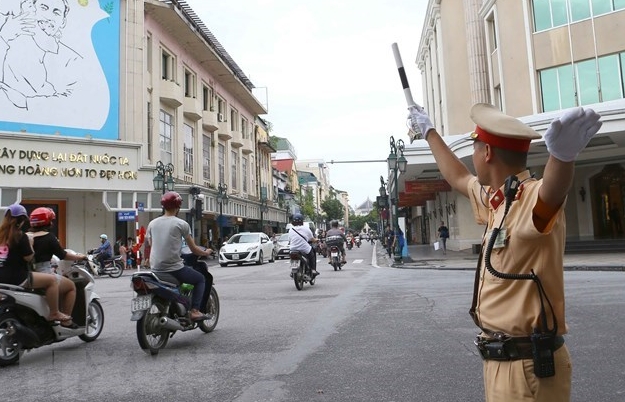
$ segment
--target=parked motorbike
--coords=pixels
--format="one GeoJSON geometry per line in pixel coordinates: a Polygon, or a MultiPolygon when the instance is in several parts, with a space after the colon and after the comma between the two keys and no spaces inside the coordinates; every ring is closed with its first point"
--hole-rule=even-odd
{"type": "Polygon", "coordinates": [[[74,282],[76,289],[76,301],[71,315],[73,321],[78,327],[74,329],[62,326],[59,321],[48,322],[47,318],[50,312],[45,297],[45,291],[38,289],[27,289],[17,286],[6,284],[0,284],[0,366],[5,366],[17,363],[23,352],[36,348],[58,342],[76,336],[87,343],[96,340],[101,333],[104,323],[104,311],[99,301],[99,297],[94,291],[94,278],[79,262],[60,261],[59,265],[64,275],[74,282]]]}
{"type": "Polygon", "coordinates": [[[313,276],[306,255],[305,255],[298,251],[291,251],[289,255],[290,257],[291,276],[294,280],[297,290],[302,290],[304,286],[304,283],[310,283],[311,286],[315,284],[315,276],[313,276]]]}
{"type": "Polygon", "coordinates": [[[341,256],[341,252],[338,246],[333,245],[331,246],[330,247],[330,253],[332,265],[335,271],[342,269],[341,256]]]}
{"type": "Polygon", "coordinates": [[[123,273],[123,264],[121,256],[116,256],[104,260],[104,268],[102,269],[100,265],[96,260],[98,253],[94,254],[94,250],[89,250],[87,253],[88,260],[85,262],[88,266],[88,267],[94,275],[99,276],[108,275],[113,278],[119,278],[123,273]]]}
{"type": "MultiPolygon", "coordinates": [[[[131,285],[137,296],[131,300],[131,321],[136,321],[136,332],[139,345],[145,352],[154,355],[167,345],[168,340],[178,331],[188,331],[199,327],[203,332],[208,333],[214,330],[219,319],[220,307],[218,295],[213,283],[210,289],[206,288],[200,311],[210,317],[202,321],[192,321],[186,316],[191,307],[192,285],[178,282],[176,278],[167,273],[141,272],[133,275],[131,279],[131,285]]],[[[182,257],[186,265],[191,266],[206,277],[211,278],[205,258],[194,255],[188,247],[183,247],[182,252],[182,257]]]]}

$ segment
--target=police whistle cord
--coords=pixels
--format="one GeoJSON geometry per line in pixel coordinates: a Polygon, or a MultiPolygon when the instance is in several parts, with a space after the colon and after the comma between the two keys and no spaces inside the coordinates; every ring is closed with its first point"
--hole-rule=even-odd
{"type": "Polygon", "coordinates": [[[493,247],[500,232],[506,217],[515,198],[519,185],[519,179],[515,176],[509,176],[506,180],[504,190],[504,195],[506,200],[504,214],[498,228],[493,229],[492,233],[486,248],[484,259],[485,265],[490,274],[500,279],[513,280],[533,280],[537,287],[541,305],[540,318],[542,330],[536,329],[533,331],[538,332],[557,334],[557,322],[554,310],[552,305],[539,278],[532,269],[530,274],[510,274],[497,271],[492,265],[490,259],[493,247]],[[545,308],[544,299],[547,303],[552,313],[553,324],[553,328],[549,330],[545,308]]]}

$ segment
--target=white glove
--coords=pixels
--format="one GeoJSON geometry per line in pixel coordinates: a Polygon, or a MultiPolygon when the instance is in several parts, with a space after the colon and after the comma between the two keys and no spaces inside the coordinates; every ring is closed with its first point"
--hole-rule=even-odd
{"type": "Polygon", "coordinates": [[[408,107],[409,113],[408,119],[410,119],[411,129],[417,134],[417,138],[423,138],[427,140],[427,136],[429,131],[435,129],[429,117],[425,111],[422,107],[418,105],[408,107]]]}
{"type": "Polygon", "coordinates": [[[568,111],[560,118],[553,120],[544,137],[548,152],[556,158],[564,162],[570,162],[575,160],[580,152],[584,149],[590,140],[598,131],[603,123],[599,120],[601,116],[591,109],[585,109],[579,107],[568,111]]]}

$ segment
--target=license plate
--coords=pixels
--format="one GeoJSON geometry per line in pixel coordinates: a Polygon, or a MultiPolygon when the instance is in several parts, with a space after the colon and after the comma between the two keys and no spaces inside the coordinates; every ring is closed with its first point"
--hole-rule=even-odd
{"type": "Polygon", "coordinates": [[[232,260],[238,260],[239,258],[239,254],[233,254],[232,256],[232,260]]]}
{"type": "Polygon", "coordinates": [[[291,260],[290,263],[291,269],[298,269],[300,264],[300,261],[298,260],[291,260]]]}
{"type": "Polygon", "coordinates": [[[142,310],[146,310],[150,308],[151,304],[151,297],[152,296],[149,295],[145,296],[140,296],[132,299],[131,302],[131,312],[142,310]]]}
{"type": "Polygon", "coordinates": [[[338,253],[336,252],[332,252],[331,255],[333,257],[338,257],[338,253]]]}

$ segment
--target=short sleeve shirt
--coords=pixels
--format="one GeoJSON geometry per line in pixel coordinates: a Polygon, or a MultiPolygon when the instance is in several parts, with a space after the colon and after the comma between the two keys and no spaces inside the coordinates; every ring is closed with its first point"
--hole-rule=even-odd
{"type": "Polygon", "coordinates": [[[288,233],[289,235],[289,243],[291,251],[299,251],[305,254],[309,254],[312,248],[308,241],[314,237],[310,229],[306,226],[292,226],[288,233]]]}
{"type": "MultiPolygon", "coordinates": [[[[536,229],[533,222],[533,209],[538,199],[538,192],[543,181],[532,179],[526,170],[517,176],[521,182],[516,196],[502,225],[501,242],[493,248],[490,259],[491,265],[496,271],[512,274],[528,274],[533,271],[539,278],[553,309],[546,303],[545,309],[549,325],[549,329],[553,329],[552,311],[557,320],[559,334],[566,333],[564,305],[563,256],[565,240],[565,220],[563,207],[556,213],[543,233],[536,229]]],[[[479,277],[476,312],[481,327],[493,331],[500,331],[512,336],[529,336],[535,327],[539,327],[540,297],[535,282],[531,280],[518,280],[497,278],[486,269],[483,255],[479,265],[479,277]]],[[[478,223],[487,225],[487,230],[482,240],[482,250],[487,246],[493,228],[500,226],[505,210],[505,201],[502,188],[495,191],[484,190],[474,177],[468,184],[468,192],[475,218],[478,223]]]]}
{"type": "Polygon", "coordinates": [[[35,263],[51,261],[53,255],[55,255],[61,260],[65,259],[67,252],[63,249],[55,235],[52,233],[47,233],[40,236],[33,236],[33,246],[35,254],[34,259],[35,263]]]}
{"type": "Polygon", "coordinates": [[[30,255],[33,253],[28,236],[26,234],[22,234],[17,244],[10,248],[5,244],[0,245],[0,283],[4,283],[16,285],[22,284],[28,277],[28,264],[23,258],[30,255]]]}
{"type": "Polygon", "coordinates": [[[150,264],[153,271],[160,272],[169,272],[178,270],[183,268],[184,264],[181,255],[183,239],[190,235],[190,226],[186,221],[174,216],[161,216],[151,221],[148,225],[146,236],[150,244],[150,264]]]}

